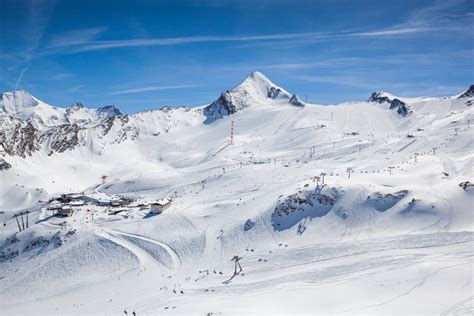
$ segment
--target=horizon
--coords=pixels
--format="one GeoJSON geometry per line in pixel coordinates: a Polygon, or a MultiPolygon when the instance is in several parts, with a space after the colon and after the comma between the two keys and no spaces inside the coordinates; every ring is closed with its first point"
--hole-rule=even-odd
{"type": "MultiPolygon", "coordinates": [[[[124,114],[130,114],[130,115],[144,111],[157,110],[170,107],[173,108],[183,107],[194,108],[206,106],[214,102],[217,98],[206,103],[198,105],[179,105],[171,106],[165,105],[154,107],[143,108],[133,112],[126,112],[121,109],[119,105],[108,103],[93,107],[78,100],[71,102],[67,105],[60,105],[52,104],[46,100],[41,99],[37,97],[29,91],[22,89],[18,90],[8,91],[3,91],[2,94],[9,93],[21,92],[25,92],[29,94],[40,101],[54,107],[65,108],[71,107],[78,103],[89,109],[96,109],[108,106],[113,106],[117,108],[124,114]]],[[[313,103],[307,102],[308,105],[337,105],[347,103],[362,102],[366,102],[372,93],[386,93],[391,94],[395,97],[402,98],[410,98],[405,96],[394,95],[388,91],[376,90],[371,93],[366,99],[362,100],[346,100],[342,102],[333,104],[327,104],[313,103]]],[[[256,70],[250,73],[237,83],[233,87],[225,90],[230,90],[236,87],[254,73],[258,72],[258,73],[262,74],[274,84],[286,90],[284,85],[279,84],[272,81],[266,74],[256,70]]],[[[415,97],[427,98],[436,97],[445,98],[450,97],[454,97],[470,89],[474,84],[467,85],[469,86],[458,93],[449,95],[439,96],[424,96],[420,95],[415,97]]],[[[296,94],[299,98],[303,97],[297,93],[292,91],[287,91],[291,94],[296,94]]]]}
{"type": "Polygon", "coordinates": [[[169,4],[165,1],[114,2],[114,14],[110,15],[110,1],[83,1],[72,3],[64,1],[7,1],[2,12],[0,66],[0,86],[2,91],[25,90],[46,103],[63,108],[79,101],[91,109],[112,103],[125,113],[134,113],[142,110],[182,106],[194,107],[208,104],[219,97],[220,93],[235,86],[254,70],[260,71],[276,84],[314,104],[336,104],[367,99],[373,91],[384,91],[405,97],[427,96],[438,97],[456,94],[466,90],[473,83],[472,68],[473,46],[472,39],[474,4],[468,1],[400,1],[382,4],[375,1],[262,1],[256,4],[250,1],[184,1],[169,4]]]}

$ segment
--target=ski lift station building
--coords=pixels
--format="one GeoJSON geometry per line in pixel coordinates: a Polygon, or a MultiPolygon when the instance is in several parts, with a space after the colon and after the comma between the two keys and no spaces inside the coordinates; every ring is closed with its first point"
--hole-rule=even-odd
{"type": "Polygon", "coordinates": [[[70,202],[69,201],[68,205],[78,207],[76,206],[81,206],[85,205],[85,201],[83,200],[74,200],[70,202]]]}
{"type": "Polygon", "coordinates": [[[71,206],[66,205],[59,209],[56,214],[59,216],[72,216],[74,211],[73,210],[71,206]]]}
{"type": "Polygon", "coordinates": [[[150,204],[150,213],[155,214],[160,214],[165,210],[171,205],[171,200],[168,198],[163,198],[159,200],[150,204]]]}

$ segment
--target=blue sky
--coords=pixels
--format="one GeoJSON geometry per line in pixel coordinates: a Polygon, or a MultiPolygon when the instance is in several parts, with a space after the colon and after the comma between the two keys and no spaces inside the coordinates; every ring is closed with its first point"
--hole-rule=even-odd
{"type": "Polygon", "coordinates": [[[205,104],[217,98],[222,90],[232,88],[253,70],[261,71],[277,84],[315,103],[326,104],[367,99],[372,91],[381,90],[404,96],[437,96],[458,94],[473,83],[474,35],[474,1],[464,0],[422,1],[345,1],[341,0],[309,1],[218,1],[102,1],[98,0],[60,1],[41,1],[3,0],[0,17],[0,91],[24,89],[46,102],[58,106],[67,106],[79,100],[91,108],[114,103],[125,112],[132,113],[143,109],[182,105],[195,106],[205,104]]]}

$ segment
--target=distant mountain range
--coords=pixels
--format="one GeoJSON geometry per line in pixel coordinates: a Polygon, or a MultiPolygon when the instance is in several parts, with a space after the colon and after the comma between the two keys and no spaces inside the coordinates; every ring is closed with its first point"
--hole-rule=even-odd
{"type": "MultiPolygon", "coordinates": [[[[269,107],[294,106],[303,108],[307,106],[319,106],[303,102],[296,94],[292,94],[271,82],[266,76],[259,72],[253,72],[233,89],[222,92],[218,99],[206,106],[190,109],[186,107],[144,111],[131,115],[123,114],[115,105],[107,105],[97,109],[89,109],[78,101],[67,108],[52,106],[36,98],[26,91],[5,92],[0,97],[0,151],[9,156],[28,157],[38,150],[50,154],[74,149],[79,146],[85,146],[93,140],[95,144],[99,143],[103,146],[128,140],[133,140],[141,134],[149,134],[156,136],[162,133],[169,133],[178,125],[196,121],[206,124],[211,124],[215,121],[236,113],[250,107],[269,107]]],[[[394,111],[402,117],[410,115],[419,105],[429,102],[443,102],[448,109],[454,104],[462,103],[462,106],[470,106],[474,95],[474,84],[468,90],[456,96],[441,98],[404,98],[395,96],[385,92],[374,92],[367,101],[394,111]]]]}

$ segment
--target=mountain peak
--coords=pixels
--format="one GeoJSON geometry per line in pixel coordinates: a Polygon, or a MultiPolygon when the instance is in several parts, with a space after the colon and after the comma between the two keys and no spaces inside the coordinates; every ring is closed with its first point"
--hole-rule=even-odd
{"type": "Polygon", "coordinates": [[[246,79],[250,79],[255,80],[268,82],[268,83],[272,84],[272,82],[262,73],[258,71],[254,71],[248,75],[246,79]]]}
{"type": "Polygon", "coordinates": [[[262,73],[258,71],[254,71],[247,76],[243,81],[232,90],[234,92],[240,92],[244,94],[248,94],[252,97],[260,97],[274,99],[290,99],[291,95],[287,91],[280,87],[276,85],[267,77],[262,73]]]}
{"type": "Polygon", "coordinates": [[[75,102],[72,106],[71,104],[71,108],[77,108],[77,109],[81,108],[85,108],[85,106],[80,102],[75,102]]]}
{"type": "Polygon", "coordinates": [[[3,97],[13,98],[17,98],[23,96],[27,96],[32,97],[31,93],[25,90],[14,90],[16,91],[12,91],[4,92],[0,98],[1,99],[5,98],[3,97]]]}
{"type": "Polygon", "coordinates": [[[122,112],[114,105],[106,105],[97,109],[98,114],[102,116],[110,117],[111,116],[122,115],[122,112]]]}
{"type": "Polygon", "coordinates": [[[24,90],[18,90],[20,91],[5,92],[0,95],[0,113],[4,113],[13,114],[18,113],[24,110],[35,106],[39,104],[38,100],[35,98],[28,92],[24,90]]]}
{"type": "Polygon", "coordinates": [[[219,98],[204,109],[204,113],[207,117],[206,122],[211,122],[224,116],[235,113],[240,110],[249,106],[261,104],[266,104],[275,100],[284,100],[288,102],[292,95],[282,88],[276,85],[260,72],[255,71],[250,74],[239,84],[231,90],[224,91],[219,98]]]}

